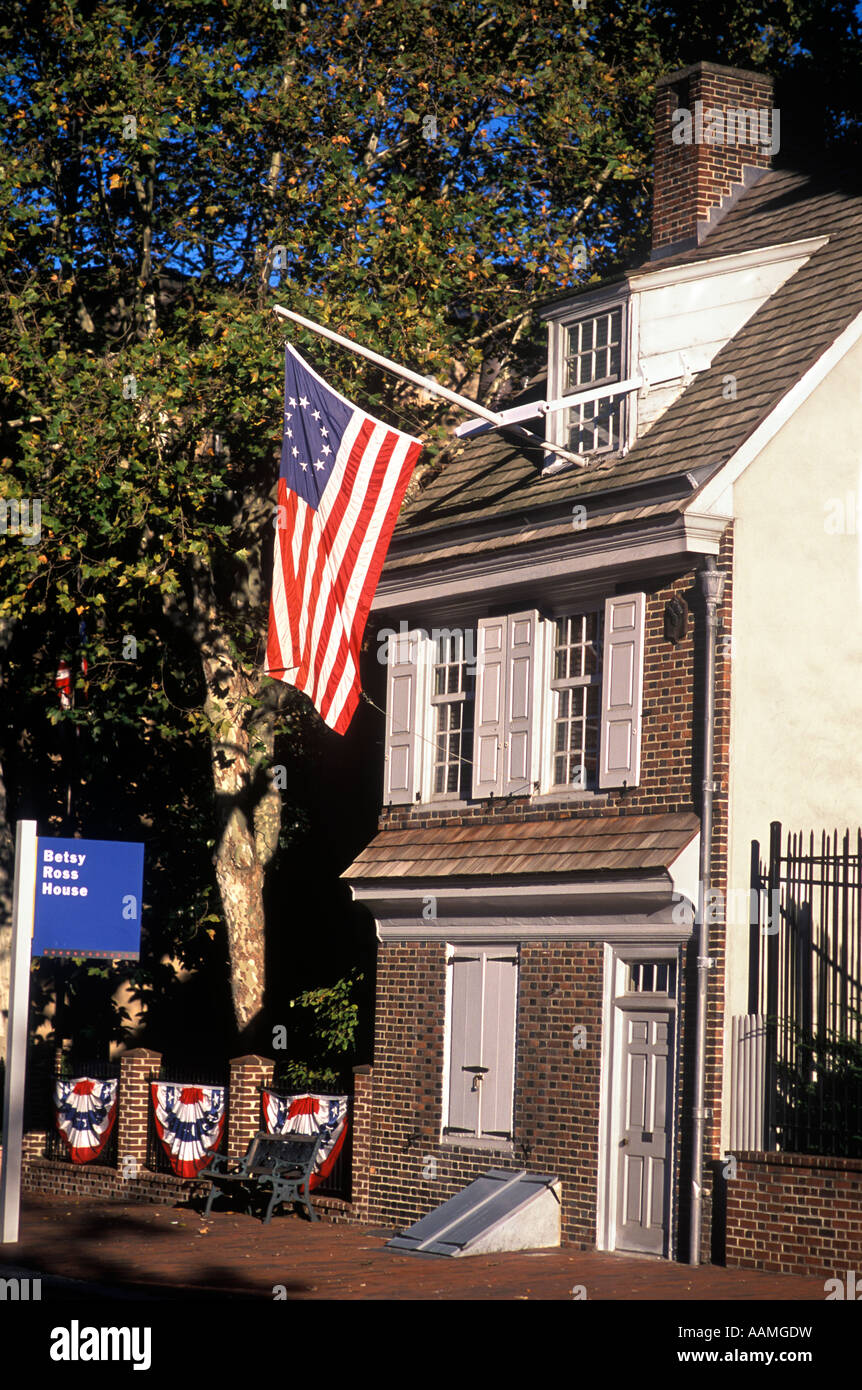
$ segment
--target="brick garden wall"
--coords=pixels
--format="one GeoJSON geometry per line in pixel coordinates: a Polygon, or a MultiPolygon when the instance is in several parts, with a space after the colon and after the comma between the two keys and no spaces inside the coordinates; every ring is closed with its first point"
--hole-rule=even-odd
{"type": "Polygon", "coordinates": [[[789,1154],[744,1152],[736,1155],[736,1175],[727,1185],[726,1264],[731,1267],[786,1273],[813,1274],[842,1278],[847,1271],[854,1271],[862,1277],[862,1160],[789,1154]]]}
{"type": "MultiPolygon", "coordinates": [[[[23,1137],[22,1187],[25,1191],[61,1194],[95,1200],[155,1203],[187,1201],[193,1194],[208,1191],[208,1183],[147,1170],[147,1139],[150,1107],[150,1076],[159,1070],[161,1054],[138,1048],[122,1056],[117,1117],[117,1167],[96,1163],[78,1164],[44,1158],[45,1133],[31,1132],[23,1137]]],[[[275,1062],[259,1056],[247,1056],[231,1061],[227,1124],[217,1151],[241,1158],[254,1134],[261,1129],[259,1086],[271,1084],[275,1062]]],[[[342,1222],[355,1220],[353,1203],[327,1194],[312,1197],[316,1213],[330,1220],[342,1222]]],[[[362,1137],[354,1140],[354,1153],[364,1153],[362,1137]]]]}

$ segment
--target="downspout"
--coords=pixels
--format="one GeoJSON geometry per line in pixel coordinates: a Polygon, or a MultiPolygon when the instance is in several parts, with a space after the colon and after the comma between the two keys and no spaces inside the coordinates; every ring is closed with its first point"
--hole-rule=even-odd
{"type": "Polygon", "coordinates": [[[714,783],[713,779],[714,745],[715,677],[717,632],[717,609],[723,598],[725,574],[716,568],[714,556],[708,556],[699,576],[706,603],[706,678],[704,728],[703,795],[699,872],[697,956],[698,983],[696,1028],[692,1190],[689,1263],[696,1266],[700,1263],[702,1216],[702,1188],[706,1110],[705,1105],[707,1018],[709,975],[713,962],[709,955],[709,937],[706,907],[711,879],[711,857],[714,783]]]}

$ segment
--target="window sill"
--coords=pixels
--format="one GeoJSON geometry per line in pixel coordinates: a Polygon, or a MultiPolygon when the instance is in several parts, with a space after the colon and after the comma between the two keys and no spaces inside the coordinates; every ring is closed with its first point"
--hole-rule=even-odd
{"type": "Polygon", "coordinates": [[[441,1138],[440,1143],[441,1147],[467,1149],[483,1152],[491,1152],[507,1156],[514,1156],[515,1148],[514,1141],[482,1136],[472,1136],[467,1134],[457,1135],[446,1132],[441,1138]]]}
{"type": "Polygon", "coordinates": [[[609,789],[601,789],[577,791],[566,791],[563,787],[552,791],[547,791],[533,794],[530,800],[532,805],[542,805],[552,803],[570,803],[591,804],[597,802],[608,804],[609,789]]]}
{"type": "MultiPolygon", "coordinates": [[[[576,791],[568,792],[561,788],[553,791],[512,796],[511,802],[536,807],[554,804],[588,804],[605,805],[610,804],[611,789],[600,789],[589,791],[576,791]]],[[[505,805],[511,798],[505,797],[489,797],[478,800],[438,800],[405,804],[394,804],[391,809],[393,815],[408,811],[427,815],[434,812],[462,812],[505,805]]],[[[381,809],[381,815],[389,811],[385,803],[381,809]]]]}

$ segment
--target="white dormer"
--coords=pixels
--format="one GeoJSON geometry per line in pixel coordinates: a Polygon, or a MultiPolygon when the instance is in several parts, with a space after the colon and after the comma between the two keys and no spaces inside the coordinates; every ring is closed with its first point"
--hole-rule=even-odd
{"type": "Polygon", "coordinates": [[[637,369],[643,380],[637,399],[637,434],[642,434],[670,406],[695,376],[709,367],[717,354],[741,329],[760,307],[829,240],[822,237],[674,266],[649,268],[629,274],[637,336],[637,369]]]}
{"type": "Polygon", "coordinates": [[[829,238],[821,237],[671,266],[648,266],[629,273],[623,281],[548,307],[543,314],[548,322],[548,395],[546,439],[588,459],[615,452],[626,452],[737,333],[753,315],[829,238]]]}

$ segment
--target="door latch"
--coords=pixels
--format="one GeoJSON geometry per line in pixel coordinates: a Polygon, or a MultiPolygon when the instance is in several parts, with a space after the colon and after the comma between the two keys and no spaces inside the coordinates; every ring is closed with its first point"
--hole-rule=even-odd
{"type": "Polygon", "coordinates": [[[473,1080],[471,1088],[471,1093],[475,1093],[479,1091],[484,1074],[488,1072],[489,1068],[481,1066],[463,1066],[462,1070],[469,1073],[473,1073],[473,1080]]]}

